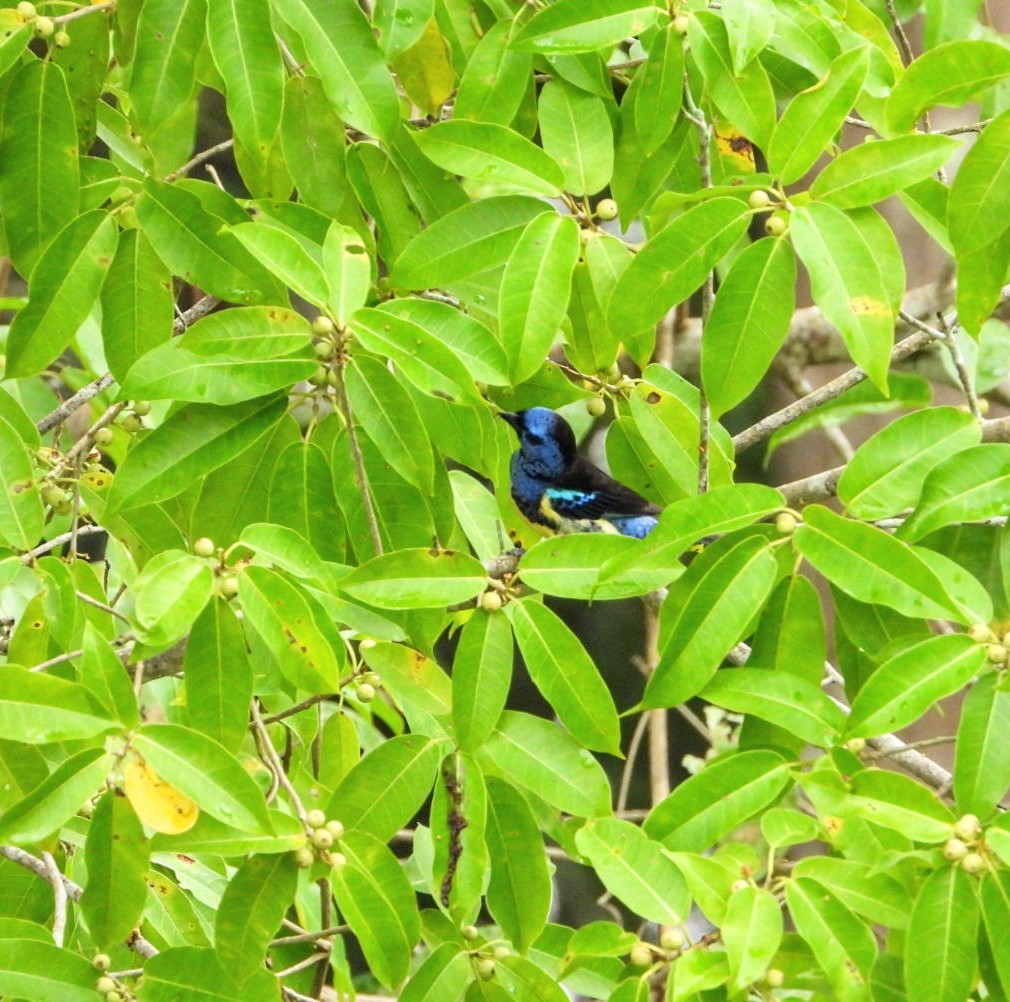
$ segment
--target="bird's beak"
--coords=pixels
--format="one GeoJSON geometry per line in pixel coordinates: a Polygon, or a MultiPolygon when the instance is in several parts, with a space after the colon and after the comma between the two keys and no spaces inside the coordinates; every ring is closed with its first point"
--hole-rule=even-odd
{"type": "Polygon", "coordinates": [[[512,426],[512,427],[517,433],[517,434],[521,432],[522,424],[521,416],[517,413],[513,412],[499,412],[498,416],[512,426]]]}

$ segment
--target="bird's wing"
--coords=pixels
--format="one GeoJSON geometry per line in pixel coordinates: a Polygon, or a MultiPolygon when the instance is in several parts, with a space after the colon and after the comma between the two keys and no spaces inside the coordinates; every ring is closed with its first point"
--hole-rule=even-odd
{"type": "Polygon", "coordinates": [[[590,519],[634,515],[658,515],[661,510],[634,491],[616,480],[583,458],[579,456],[573,465],[559,481],[547,488],[546,493],[552,508],[562,516],[575,519],[590,519]]]}

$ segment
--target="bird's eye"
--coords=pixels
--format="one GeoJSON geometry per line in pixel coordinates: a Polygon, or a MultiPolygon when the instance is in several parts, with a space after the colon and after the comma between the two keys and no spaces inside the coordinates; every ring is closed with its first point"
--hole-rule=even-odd
{"type": "Polygon", "coordinates": [[[532,445],[539,445],[543,443],[543,439],[542,436],[531,433],[527,433],[525,437],[527,442],[532,445]]]}

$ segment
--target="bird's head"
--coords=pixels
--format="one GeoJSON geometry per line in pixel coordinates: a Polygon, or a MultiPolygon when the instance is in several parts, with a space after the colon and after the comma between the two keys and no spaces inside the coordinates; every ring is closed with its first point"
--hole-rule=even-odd
{"type": "Polygon", "coordinates": [[[503,412],[499,415],[513,427],[519,439],[521,457],[531,471],[545,477],[559,476],[570,466],[576,455],[576,445],[574,433],[567,421],[553,410],[543,407],[536,407],[512,413],[503,412]]]}

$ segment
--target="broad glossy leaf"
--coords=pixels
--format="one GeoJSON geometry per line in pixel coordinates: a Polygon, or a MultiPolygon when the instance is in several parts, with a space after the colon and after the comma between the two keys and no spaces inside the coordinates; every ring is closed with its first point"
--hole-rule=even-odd
{"type": "Polygon", "coordinates": [[[552,896],[551,878],[543,848],[543,839],[533,814],[525,798],[509,783],[494,777],[487,777],[488,805],[486,833],[490,863],[490,876],[486,894],[488,910],[518,951],[525,952],[541,932],[548,918],[552,896]]]}
{"type": "Polygon", "coordinates": [[[389,280],[395,289],[422,289],[440,286],[478,274],[503,264],[509,257],[520,235],[529,221],[548,210],[543,201],[526,196],[511,195],[483,199],[463,205],[431,224],[413,239],[393,265],[389,280]]]}
{"type": "Polygon", "coordinates": [[[127,727],[135,726],[139,717],[136,697],[126,669],[109,642],[89,621],[84,627],[82,645],[83,653],[78,663],[78,681],[88,689],[103,708],[127,727]]]}
{"type": "Polygon", "coordinates": [[[546,53],[570,53],[587,52],[615,45],[626,37],[640,34],[652,25],[659,16],[658,8],[638,0],[559,0],[530,19],[516,35],[512,44],[518,47],[546,53]]]}
{"type": "Polygon", "coordinates": [[[619,278],[609,304],[608,317],[612,329],[618,337],[628,338],[645,330],[659,321],[671,307],[688,298],[704,281],[706,275],[728,251],[746,229],[747,217],[743,204],[736,199],[719,197],[709,200],[686,211],[648,241],[619,278]]]}
{"type": "Polygon", "coordinates": [[[970,148],[959,167],[951,188],[948,206],[948,226],[951,242],[960,258],[995,242],[1009,226],[1010,198],[1007,193],[1010,180],[1010,111],[993,119],[970,148]]]}
{"type": "Polygon", "coordinates": [[[478,751],[478,759],[487,771],[529,791],[558,809],[578,817],[610,816],[610,786],[603,769],[588,751],[580,747],[570,735],[551,721],[516,711],[504,711],[495,731],[478,751]]]}
{"type": "Polygon", "coordinates": [[[107,949],[127,938],[140,919],[147,899],[148,887],[145,879],[149,864],[150,848],[142,827],[128,800],[110,789],[99,800],[90,824],[85,849],[88,879],[81,906],[90,933],[99,949],[107,949]]]}
{"type": "Polygon", "coordinates": [[[532,599],[510,603],[504,608],[513,628],[518,646],[533,682],[557,714],[561,722],[579,742],[589,748],[620,754],[620,726],[613,700],[596,667],[578,639],[565,625],[561,619],[541,602],[532,599]]]}
{"type": "Polygon", "coordinates": [[[950,619],[960,622],[973,622],[949,595],[944,583],[916,550],[875,527],[843,518],[818,505],[810,505],[804,511],[804,523],[794,534],[795,546],[804,557],[841,589],[860,601],[888,606],[910,617],[950,619]]]}
{"type": "Polygon", "coordinates": [[[828,747],[845,727],[845,715],[816,684],[787,672],[754,668],[738,668],[719,671],[700,693],[702,699],[732,711],[751,714],[780,726],[790,733],[818,747],[828,747]]]}
{"type": "Polygon", "coordinates": [[[787,240],[768,238],[753,243],[737,257],[719,288],[704,334],[702,352],[702,377],[714,417],[719,417],[741,402],[762,380],[788,333],[795,304],[796,265],[793,251],[787,240]]]}
{"type": "Polygon", "coordinates": [[[650,921],[678,925],[682,922],[690,909],[690,896],[687,882],[658,841],[654,841],[637,825],[615,818],[602,818],[590,821],[576,832],[575,841],[580,853],[587,857],[605,888],[636,914],[650,921]]]}
{"type": "Polygon", "coordinates": [[[564,176],[564,190],[577,196],[591,195],[608,185],[613,169],[613,129],[603,99],[577,89],[564,81],[551,81],[541,90],[538,103],[538,119],[544,149],[562,169],[564,176]]]}
{"type": "Polygon", "coordinates": [[[854,218],[824,203],[812,203],[793,212],[789,231],[796,251],[810,274],[814,300],[827,318],[841,332],[853,361],[862,367],[877,386],[886,392],[888,370],[893,339],[893,327],[898,304],[891,295],[891,276],[882,274],[880,252],[876,250],[854,218]]]}
{"type": "Polygon", "coordinates": [[[276,11],[298,34],[314,70],[322,80],[323,89],[340,119],[369,135],[388,141],[398,125],[400,114],[396,90],[370,25],[362,11],[353,0],[337,0],[321,5],[305,0],[277,0],[276,11]]]}
{"type": "Polygon", "coordinates": [[[908,68],[894,88],[887,102],[886,111],[888,123],[895,132],[909,132],[923,112],[937,105],[960,106],[980,92],[1010,75],[1010,51],[997,42],[983,39],[965,39],[942,44],[920,55],[908,68]]]}
{"type": "Polygon", "coordinates": [[[319,310],[325,306],[327,298],[327,284],[317,248],[310,247],[307,241],[286,229],[264,223],[245,222],[231,228],[230,232],[259,263],[267,267],[289,288],[319,310]]]}
{"type": "Polygon", "coordinates": [[[472,978],[472,963],[468,954],[460,949],[459,943],[443,942],[431,951],[403,987],[398,996],[400,1002],[439,1002],[444,998],[460,999],[472,978]]]}
{"type": "Polygon", "coordinates": [[[758,980],[763,976],[779,948],[783,933],[782,909],[774,894],[763,888],[749,885],[731,893],[721,928],[734,985],[740,988],[758,980]]]}
{"type": "Polygon", "coordinates": [[[96,210],[76,217],[57,233],[46,247],[30,275],[28,305],[16,314],[8,332],[6,375],[10,377],[33,375],[46,368],[68,345],[92,309],[116,250],[117,230],[114,222],[106,213],[96,210]]]}
{"type": "Polygon", "coordinates": [[[0,962],[0,992],[9,997],[31,999],[40,1002],[94,1002],[96,994],[94,987],[95,971],[91,963],[73,951],[56,946],[52,941],[42,941],[26,938],[13,938],[4,940],[4,950],[0,962]]]}
{"type": "Polygon", "coordinates": [[[284,416],[287,403],[286,399],[271,396],[259,398],[227,408],[201,404],[188,405],[175,412],[159,427],[135,446],[117,471],[106,505],[105,515],[177,496],[197,478],[225,465],[264,435],[284,416]]]}
{"type": "Polygon", "coordinates": [[[509,620],[504,616],[477,609],[463,627],[453,661],[452,684],[452,715],[459,747],[465,751],[475,751],[490,735],[497,725],[507,698],[512,675],[513,645],[509,620]]]}
{"type": "Polygon", "coordinates": [[[491,181],[547,196],[559,196],[564,187],[565,178],[561,167],[549,154],[518,133],[497,124],[473,122],[460,119],[441,122],[415,134],[414,138],[421,152],[439,166],[455,174],[481,181],[491,181]]]}
{"type": "Polygon", "coordinates": [[[499,334],[510,363],[509,368],[513,383],[520,383],[541,368],[567,310],[572,274],[580,249],[578,227],[572,218],[545,212],[531,221],[522,233],[502,275],[498,315],[499,334]]]}
{"type": "MultiPolygon", "coordinates": [[[[172,946],[147,961],[144,966],[143,984],[138,986],[138,998],[143,1002],[170,1002],[181,997],[202,997],[208,1002],[275,1002],[278,994],[278,981],[272,972],[263,969],[243,972],[247,976],[240,980],[231,969],[226,971],[215,950],[208,947],[172,946]]],[[[190,908],[187,918],[194,923],[198,921],[190,908]]]]}
{"type": "Polygon", "coordinates": [[[0,174],[0,205],[9,252],[16,268],[27,280],[46,245],[78,212],[80,179],[74,111],[63,70],[51,61],[30,58],[11,78],[6,90],[0,146],[0,156],[5,168],[0,174]]]}
{"type": "Polygon", "coordinates": [[[963,702],[955,752],[953,789],[959,813],[974,813],[981,818],[989,817],[1010,786],[1010,746],[1001,738],[1010,724],[1010,693],[1000,688],[998,673],[990,673],[979,678],[968,692],[963,702]]]}
{"type": "MultiPolygon", "coordinates": [[[[396,260],[404,249],[420,230],[420,220],[400,173],[387,153],[376,144],[362,141],[349,146],[347,157],[347,172],[350,183],[360,205],[374,221],[378,257],[387,263],[396,260]]],[[[431,170],[438,170],[431,163],[431,170]]]]}
{"type": "Polygon", "coordinates": [[[971,253],[960,255],[957,262],[958,284],[956,301],[959,324],[974,337],[979,336],[982,326],[992,314],[1000,300],[1007,270],[1010,265],[1010,230],[1005,230],[998,240],[971,253]]]}
{"type": "Polygon", "coordinates": [[[391,59],[414,44],[423,33],[428,19],[432,16],[435,7],[434,0],[377,0],[372,11],[371,18],[380,45],[387,57],[391,59]]]}
{"type": "Polygon", "coordinates": [[[1001,985],[1010,982],[1010,957],[1008,957],[1002,932],[1010,921],[1010,879],[1004,869],[994,872],[987,872],[982,875],[979,887],[979,900],[985,931],[988,937],[988,945],[992,949],[993,959],[1001,985]]]}
{"type": "Polygon", "coordinates": [[[826,856],[811,856],[798,861],[793,873],[797,877],[810,877],[831,891],[847,907],[871,921],[900,929],[908,928],[908,889],[898,878],[883,871],[876,870],[872,865],[851,859],[826,856]]]}
{"type": "Polygon", "coordinates": [[[646,687],[641,705],[651,708],[676,706],[697,694],[714,674],[722,659],[737,642],[771,593],[776,578],[776,562],[763,537],[749,537],[729,547],[711,547],[693,561],[687,572],[673,585],[661,612],[661,643],[660,660],[646,687]]]}
{"type": "Polygon", "coordinates": [[[132,745],[157,772],[159,776],[195,802],[201,809],[219,820],[245,831],[267,833],[273,830],[262,792],[255,781],[234,756],[214,740],[187,728],[172,724],[147,724],[133,734],[132,745]]]}
{"type": "Polygon", "coordinates": [[[170,339],[173,331],[174,301],[171,275],[142,231],[137,228],[121,232],[115,254],[101,291],[102,323],[102,343],[110,371],[120,383],[132,365],[143,355],[170,339]]]}
{"type": "Polygon", "coordinates": [[[17,736],[18,741],[28,744],[42,744],[94,737],[120,728],[114,721],[102,716],[85,686],[41,673],[34,673],[18,665],[7,664],[0,674],[0,733],[17,736]]]}
{"type": "Polygon", "coordinates": [[[341,821],[347,829],[367,833],[378,839],[387,840],[410,821],[429,795],[436,776],[441,755],[438,743],[422,735],[410,734],[392,738],[379,744],[351,769],[334,792],[326,809],[327,816],[341,821]]]}
{"type": "Polygon", "coordinates": [[[11,546],[21,550],[29,550],[36,545],[44,529],[44,512],[38,487],[35,482],[36,471],[26,444],[13,424],[0,416],[0,540],[11,546]]]}
{"type": "Polygon", "coordinates": [[[647,61],[637,70],[627,100],[634,100],[633,110],[635,130],[647,154],[654,154],[670,135],[681,109],[683,93],[684,41],[671,27],[656,33],[650,45],[647,61]]]}
{"type": "Polygon", "coordinates": [[[691,55],[701,71],[711,100],[726,119],[749,139],[763,149],[769,149],[769,140],[775,125],[775,97],[767,74],[760,61],[752,60],[739,74],[734,71],[733,58],[726,26],[722,18],[709,11],[700,11],[690,18],[688,34],[691,55]]]}
{"type": "Polygon", "coordinates": [[[515,117],[521,105],[532,66],[532,55],[508,45],[515,23],[507,19],[496,22],[487,30],[467,62],[460,81],[453,107],[453,118],[488,122],[508,126],[515,117]]]}
{"type": "Polygon", "coordinates": [[[979,910],[972,878],[961,866],[943,866],[929,875],[921,887],[912,907],[904,960],[905,985],[909,1002],[960,1002],[970,991],[974,982],[977,959],[976,939],[979,921],[979,910]]]}
{"type": "Polygon", "coordinates": [[[856,47],[835,58],[822,80],[793,98],[777,124],[768,149],[769,170],[784,184],[793,183],[803,176],[815,163],[835,137],[856,101],[867,73],[869,63],[868,48],[856,47]]]}
{"type": "Polygon", "coordinates": [[[938,135],[915,134],[894,139],[867,143],[845,150],[819,173],[811,188],[812,197],[828,202],[841,209],[871,205],[929,178],[948,161],[962,143],[953,137],[938,135]]]}
{"type": "Polygon", "coordinates": [[[429,17],[424,24],[422,33],[413,44],[395,56],[391,64],[400,85],[410,100],[430,117],[436,117],[440,109],[453,91],[456,79],[452,65],[449,47],[439,30],[438,24],[434,17],[429,17]]]}
{"type": "Polygon", "coordinates": [[[322,263],[328,289],[327,304],[338,324],[344,324],[353,312],[365,303],[371,285],[372,265],[368,252],[359,234],[350,227],[334,222],[327,232],[323,247],[322,263]]]}
{"type": "Polygon", "coordinates": [[[900,729],[920,718],[941,699],[961,689],[980,671],[985,662],[984,649],[965,634],[935,636],[917,642],[881,664],[860,688],[854,700],[846,732],[848,736],[872,736],[900,729]]]}
{"type": "MultiPolygon", "coordinates": [[[[381,676],[383,685],[396,701],[407,720],[413,733],[437,739],[447,736],[446,723],[451,712],[455,684],[446,671],[432,658],[403,644],[383,642],[363,652],[365,663],[381,676]]],[[[354,746],[356,752],[358,743],[355,737],[354,746]]]]}
{"type": "Polygon", "coordinates": [[[157,834],[152,840],[152,851],[204,852],[220,856],[240,856],[252,853],[276,853],[289,851],[305,844],[305,831],[301,823],[291,815],[272,810],[270,814],[275,834],[252,834],[243,832],[218,821],[206,814],[201,814],[195,825],[183,834],[173,835],[157,834]]]}
{"type": "Polygon", "coordinates": [[[896,514],[916,503],[929,472],[942,461],[980,442],[981,430],[977,421],[969,414],[953,407],[935,407],[902,416],[880,430],[858,448],[839,479],[837,488],[838,496],[850,514],[863,519],[882,518],[896,514]]]}
{"type": "Polygon", "coordinates": [[[245,860],[226,886],[215,916],[215,940],[220,958],[226,968],[235,972],[238,980],[243,981],[246,973],[256,970],[262,963],[270,940],[275,936],[297,890],[298,872],[293,855],[289,853],[254,855],[245,860]]]}
{"type": "Polygon", "coordinates": [[[686,852],[702,852],[729,834],[740,824],[776,800],[790,782],[788,762],[781,755],[768,749],[726,753],[678,786],[669,796],[653,807],[643,825],[645,833],[671,850],[686,852]]]}
{"type": "Polygon", "coordinates": [[[379,608],[396,609],[431,608],[453,605],[473,598],[484,589],[488,576],[479,561],[465,553],[436,549],[404,549],[378,556],[362,565],[340,580],[340,588],[352,597],[379,608]]]}
{"type": "Polygon", "coordinates": [[[150,560],[134,583],[135,605],[133,620],[135,633],[142,642],[150,646],[167,647],[186,634],[213,593],[213,570],[205,559],[181,550],[162,550],[150,560]]]}

